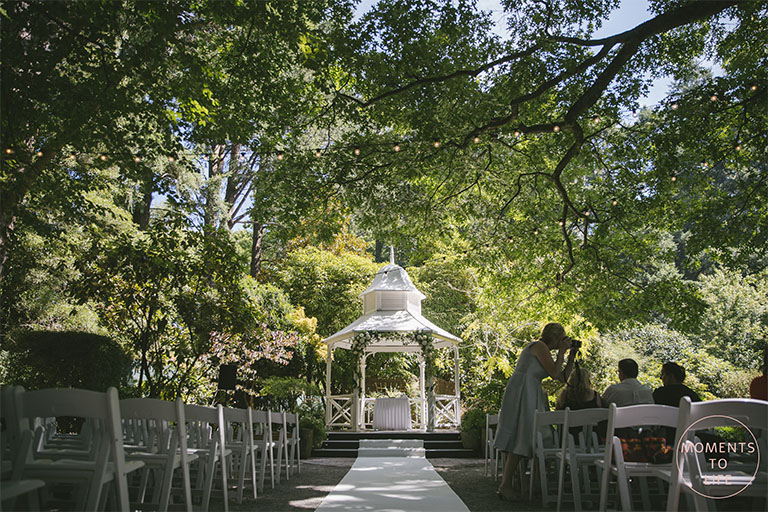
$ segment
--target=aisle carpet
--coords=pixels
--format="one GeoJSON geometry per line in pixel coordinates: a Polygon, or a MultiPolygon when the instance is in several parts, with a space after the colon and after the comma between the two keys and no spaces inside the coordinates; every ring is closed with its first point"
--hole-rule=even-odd
{"type": "Polygon", "coordinates": [[[359,512],[468,512],[468,508],[438,474],[425,456],[422,440],[378,440],[361,440],[357,458],[350,470],[316,510],[322,512],[340,511],[359,512]]]}

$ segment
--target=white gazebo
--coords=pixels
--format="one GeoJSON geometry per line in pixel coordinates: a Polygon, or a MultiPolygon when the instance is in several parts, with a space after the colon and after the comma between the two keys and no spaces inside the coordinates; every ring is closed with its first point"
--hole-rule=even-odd
{"type": "Polygon", "coordinates": [[[372,353],[385,352],[400,352],[417,353],[420,364],[420,397],[410,397],[410,406],[415,412],[414,427],[424,430],[427,426],[457,428],[460,422],[459,389],[459,345],[461,339],[434,324],[421,314],[421,302],[425,297],[413,284],[405,270],[394,263],[394,251],[390,248],[390,263],[379,270],[370,286],[360,296],[363,301],[363,314],[358,319],[334,334],[323,340],[327,347],[326,390],[326,426],[337,428],[365,429],[372,427],[375,399],[365,397],[365,369],[367,357],[372,353]],[[417,343],[402,334],[426,332],[432,335],[434,348],[452,347],[454,355],[454,395],[434,395],[434,407],[427,407],[425,379],[425,363],[421,353],[421,348],[417,343]],[[356,388],[350,395],[331,395],[332,355],[335,348],[350,349],[357,334],[363,332],[377,333],[375,339],[366,346],[361,361],[360,373],[361,379],[360,394],[356,388]],[[435,416],[428,419],[428,411],[435,416]]]}

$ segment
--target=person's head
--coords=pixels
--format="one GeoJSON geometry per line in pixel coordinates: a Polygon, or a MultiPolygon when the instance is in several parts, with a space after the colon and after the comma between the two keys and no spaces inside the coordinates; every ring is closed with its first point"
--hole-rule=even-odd
{"type": "Polygon", "coordinates": [[[637,362],[632,359],[621,359],[618,364],[618,372],[619,380],[622,381],[628,378],[636,378],[639,371],[637,362]]]}
{"type": "Polygon", "coordinates": [[[579,367],[572,370],[570,375],[568,379],[567,385],[571,388],[578,390],[582,390],[591,389],[591,374],[587,369],[579,367]]]}
{"type": "Polygon", "coordinates": [[[685,369],[674,362],[667,362],[662,365],[661,374],[661,379],[664,385],[677,384],[682,384],[685,378],[685,369]]]}
{"type": "Polygon", "coordinates": [[[565,329],[560,323],[549,323],[544,326],[541,335],[541,340],[552,350],[558,347],[558,345],[565,336],[565,329]]]}

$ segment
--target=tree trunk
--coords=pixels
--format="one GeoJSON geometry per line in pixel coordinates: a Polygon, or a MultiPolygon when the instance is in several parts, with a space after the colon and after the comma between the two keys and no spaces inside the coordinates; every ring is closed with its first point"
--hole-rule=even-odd
{"type": "Polygon", "coordinates": [[[220,204],[221,184],[223,177],[223,146],[219,145],[214,145],[208,161],[208,179],[205,188],[204,221],[204,226],[208,227],[217,228],[220,222],[220,204]]]}
{"type": "Polygon", "coordinates": [[[230,153],[227,182],[224,200],[228,208],[231,209],[237,199],[238,186],[241,178],[240,166],[241,168],[240,159],[241,144],[233,144],[230,153]]]}
{"type": "Polygon", "coordinates": [[[259,275],[262,259],[262,245],[264,230],[264,226],[261,224],[254,221],[253,225],[252,246],[251,250],[250,275],[255,278],[259,275]]]}
{"type": "Polygon", "coordinates": [[[141,231],[146,231],[149,226],[151,215],[150,216],[153,188],[153,179],[151,175],[140,185],[140,192],[142,196],[141,200],[135,205],[133,213],[133,219],[141,231]]]}

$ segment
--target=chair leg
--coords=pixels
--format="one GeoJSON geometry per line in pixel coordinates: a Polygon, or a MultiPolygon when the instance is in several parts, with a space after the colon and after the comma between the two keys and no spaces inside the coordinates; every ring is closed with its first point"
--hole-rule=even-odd
{"type": "Polygon", "coordinates": [[[572,460],[569,465],[571,473],[572,489],[574,501],[574,507],[576,512],[580,512],[582,508],[580,487],[579,476],[579,466],[577,460],[572,460]]]}

